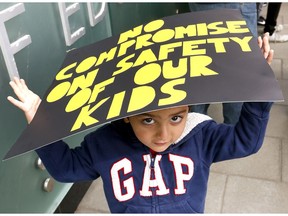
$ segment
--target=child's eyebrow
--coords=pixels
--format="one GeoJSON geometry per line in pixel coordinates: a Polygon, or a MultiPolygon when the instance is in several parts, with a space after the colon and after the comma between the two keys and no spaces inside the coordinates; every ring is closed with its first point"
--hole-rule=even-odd
{"type": "Polygon", "coordinates": [[[143,113],[136,116],[142,117],[140,116],[145,117],[153,117],[154,115],[147,113],[143,113]]]}
{"type": "MultiPolygon", "coordinates": [[[[157,117],[157,114],[153,115],[155,114],[147,113],[141,113],[143,114],[139,114],[138,116],[153,117],[157,117]]],[[[179,111],[180,112],[170,114],[170,116],[176,116],[182,114],[186,112],[186,111],[185,107],[184,109],[179,111]]]]}
{"type": "Polygon", "coordinates": [[[186,109],[182,109],[184,110],[178,112],[174,114],[171,114],[171,116],[179,115],[185,113],[186,113],[186,109]]]}

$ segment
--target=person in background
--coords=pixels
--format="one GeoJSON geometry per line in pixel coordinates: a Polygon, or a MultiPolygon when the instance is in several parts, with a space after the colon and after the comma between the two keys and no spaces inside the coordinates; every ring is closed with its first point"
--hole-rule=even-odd
{"type": "MultiPolygon", "coordinates": [[[[257,29],[257,10],[256,3],[189,3],[190,12],[191,11],[198,11],[218,9],[239,9],[244,18],[246,22],[248,27],[253,35],[253,36],[257,37],[258,36],[257,29]]],[[[242,107],[243,103],[239,102],[237,103],[223,103],[222,108],[223,106],[223,113],[224,123],[229,124],[236,124],[238,121],[242,107]]],[[[207,114],[209,106],[209,104],[203,104],[199,105],[194,105],[190,106],[190,111],[205,114],[207,114]]]]}
{"type": "Polygon", "coordinates": [[[268,5],[265,23],[264,25],[264,29],[263,31],[264,33],[269,32],[270,37],[269,38],[270,41],[273,42],[287,42],[288,40],[288,36],[287,34],[283,34],[277,33],[283,29],[283,25],[277,25],[277,19],[281,8],[281,4],[283,3],[272,2],[270,3],[269,1],[268,5]]]}
{"type": "Polygon", "coordinates": [[[257,25],[264,26],[265,24],[265,18],[261,15],[260,14],[262,10],[262,8],[267,6],[267,3],[258,2],[256,3],[257,7],[257,25]]]}

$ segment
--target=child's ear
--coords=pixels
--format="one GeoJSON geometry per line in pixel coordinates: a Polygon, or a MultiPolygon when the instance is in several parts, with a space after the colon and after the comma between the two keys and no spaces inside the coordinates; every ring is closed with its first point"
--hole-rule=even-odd
{"type": "Polygon", "coordinates": [[[127,123],[129,123],[129,118],[124,118],[124,122],[127,123]]]}

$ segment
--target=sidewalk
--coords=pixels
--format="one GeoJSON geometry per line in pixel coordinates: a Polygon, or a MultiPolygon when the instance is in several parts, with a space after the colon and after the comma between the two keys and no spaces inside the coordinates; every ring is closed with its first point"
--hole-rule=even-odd
{"type": "MultiPolygon", "coordinates": [[[[205,213],[288,213],[288,117],[288,42],[284,43],[270,43],[275,52],[274,60],[271,66],[274,71],[282,89],[286,102],[274,104],[271,112],[271,116],[263,146],[260,151],[256,154],[247,158],[218,163],[212,166],[208,188],[206,207],[205,213]]],[[[75,213],[109,213],[109,211],[103,191],[101,179],[93,182],[77,209],[75,213]]],[[[288,34],[288,3],[282,3],[280,14],[278,18],[278,24],[286,24],[282,33],[288,34]]],[[[211,105],[209,113],[215,120],[222,122],[222,105],[211,105]]],[[[267,7],[264,7],[262,12],[265,16],[267,7]]],[[[259,28],[259,33],[262,29],[263,28],[259,28]]]]}

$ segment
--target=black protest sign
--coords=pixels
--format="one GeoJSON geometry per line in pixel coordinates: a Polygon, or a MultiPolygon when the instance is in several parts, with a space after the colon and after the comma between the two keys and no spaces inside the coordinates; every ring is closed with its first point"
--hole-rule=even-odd
{"type": "Polygon", "coordinates": [[[239,11],[231,10],[216,10],[212,11],[188,13],[167,17],[138,26],[117,36],[109,38],[91,45],[70,51],[64,61],[52,84],[46,93],[32,123],[27,127],[6,156],[5,159],[33,150],[92,127],[129,116],[164,108],[185,105],[205,103],[247,101],[276,101],[283,100],[282,93],[271,69],[264,58],[257,44],[257,39],[253,37],[239,11]]]}

